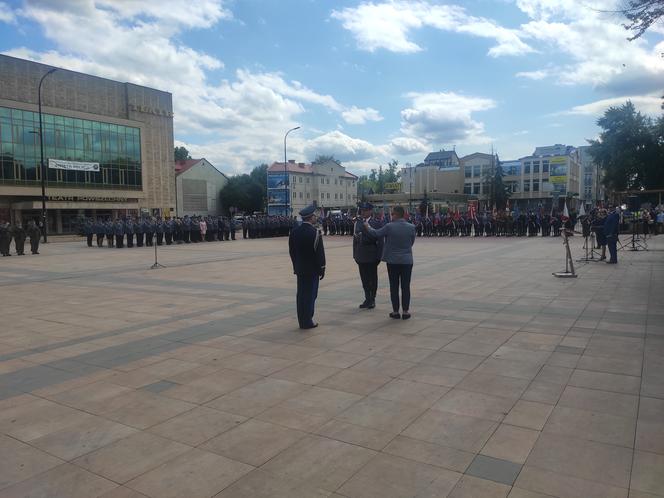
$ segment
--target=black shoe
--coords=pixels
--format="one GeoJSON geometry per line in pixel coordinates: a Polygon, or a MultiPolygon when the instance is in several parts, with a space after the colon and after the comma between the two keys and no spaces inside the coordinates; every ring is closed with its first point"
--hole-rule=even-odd
{"type": "Polygon", "coordinates": [[[393,312],[389,314],[389,317],[395,319],[401,319],[401,316],[399,312],[393,312]]]}
{"type": "Polygon", "coordinates": [[[376,307],[375,300],[371,300],[367,305],[367,309],[374,309],[376,307]]]}
{"type": "Polygon", "coordinates": [[[410,319],[411,317],[410,313],[408,312],[404,312],[402,315],[402,319],[405,320],[410,319]]]}
{"type": "Polygon", "coordinates": [[[365,309],[369,308],[369,303],[366,299],[364,302],[359,305],[360,310],[361,309],[365,309]]]}
{"type": "Polygon", "coordinates": [[[299,328],[305,330],[312,329],[318,327],[318,323],[312,323],[312,324],[308,326],[301,327],[299,328]]]}

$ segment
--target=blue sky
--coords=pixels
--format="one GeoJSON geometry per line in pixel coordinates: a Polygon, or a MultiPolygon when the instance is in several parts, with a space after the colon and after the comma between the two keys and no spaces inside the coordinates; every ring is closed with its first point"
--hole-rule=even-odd
{"type": "Polygon", "coordinates": [[[535,146],[557,143],[580,145],[597,135],[596,119],[608,107],[632,99],[642,112],[657,114],[664,85],[664,30],[660,24],[636,42],[628,42],[619,15],[602,13],[613,9],[619,0],[471,0],[457,3],[428,0],[321,1],[307,0],[162,0],[158,2],[134,0],[0,0],[0,52],[123,81],[144,84],[174,93],[176,144],[185,145],[195,157],[205,157],[224,172],[238,173],[282,158],[283,132],[297,124],[303,128],[289,136],[289,158],[309,162],[318,154],[333,154],[357,174],[395,158],[401,163],[419,163],[428,151],[454,147],[460,155],[495,149],[503,160],[529,155],[535,146]]]}

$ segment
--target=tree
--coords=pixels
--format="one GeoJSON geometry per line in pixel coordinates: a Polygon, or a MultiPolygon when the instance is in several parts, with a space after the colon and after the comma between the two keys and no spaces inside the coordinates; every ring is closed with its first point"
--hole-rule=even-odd
{"type": "Polygon", "coordinates": [[[620,12],[628,19],[629,23],[622,26],[633,34],[627,39],[632,41],[640,37],[654,24],[660,21],[664,16],[664,0],[628,0],[623,6],[620,12]]]}
{"type": "Polygon", "coordinates": [[[179,146],[181,147],[175,147],[174,150],[174,160],[177,161],[182,161],[187,160],[192,158],[189,152],[184,146],[179,146]]]}
{"type": "Polygon", "coordinates": [[[603,184],[610,190],[617,191],[662,188],[664,184],[664,116],[655,121],[637,111],[630,100],[621,106],[608,108],[596,123],[603,129],[598,140],[589,140],[590,146],[589,153],[604,172],[603,184]]]}
{"type": "Polygon", "coordinates": [[[313,162],[313,164],[321,164],[327,162],[331,162],[329,161],[336,162],[337,164],[341,164],[341,162],[336,159],[333,155],[328,155],[320,154],[318,155],[317,155],[313,162]]]}
{"type": "Polygon", "coordinates": [[[485,170],[483,180],[483,189],[486,193],[487,207],[491,209],[494,205],[497,210],[504,210],[511,194],[508,190],[503,181],[504,173],[499,160],[496,155],[495,161],[485,170]]]}
{"type": "Polygon", "coordinates": [[[264,210],[267,193],[267,165],[263,164],[254,168],[251,173],[235,176],[230,178],[228,183],[222,190],[220,195],[222,204],[223,211],[228,214],[231,207],[235,207],[240,211],[247,213],[251,213],[264,210]]]}

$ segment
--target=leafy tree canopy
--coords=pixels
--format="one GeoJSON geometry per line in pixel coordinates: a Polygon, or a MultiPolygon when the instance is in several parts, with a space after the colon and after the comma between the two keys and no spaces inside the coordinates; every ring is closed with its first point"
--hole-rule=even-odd
{"type": "Polygon", "coordinates": [[[657,23],[664,18],[664,0],[629,0],[624,3],[620,12],[630,21],[624,25],[625,28],[633,34],[628,39],[631,41],[641,37],[652,25],[657,23]]]}
{"type": "Polygon", "coordinates": [[[597,123],[602,130],[598,140],[590,140],[590,154],[604,172],[603,183],[609,190],[617,191],[664,188],[664,115],[655,120],[637,111],[630,100],[621,106],[608,108],[597,123]]]}
{"type": "Polygon", "coordinates": [[[174,160],[177,161],[181,161],[185,160],[192,159],[192,158],[189,152],[184,146],[179,146],[181,147],[175,147],[174,150],[174,160]]]}
{"type": "Polygon", "coordinates": [[[249,174],[238,175],[230,178],[227,184],[222,190],[220,194],[223,212],[230,214],[230,208],[234,207],[240,212],[250,214],[256,211],[264,211],[267,193],[267,165],[263,164],[253,169],[249,174]]]}

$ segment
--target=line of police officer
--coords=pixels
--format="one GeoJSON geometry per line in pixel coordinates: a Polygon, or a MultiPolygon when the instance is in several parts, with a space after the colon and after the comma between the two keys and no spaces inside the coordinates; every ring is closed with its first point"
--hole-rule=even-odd
{"type": "Polygon", "coordinates": [[[3,220],[0,220],[0,254],[4,257],[11,256],[10,250],[12,239],[14,243],[16,255],[25,255],[25,241],[29,238],[32,255],[39,254],[39,245],[41,234],[41,230],[33,220],[29,221],[27,227],[23,227],[21,221],[13,225],[3,220]]]}

